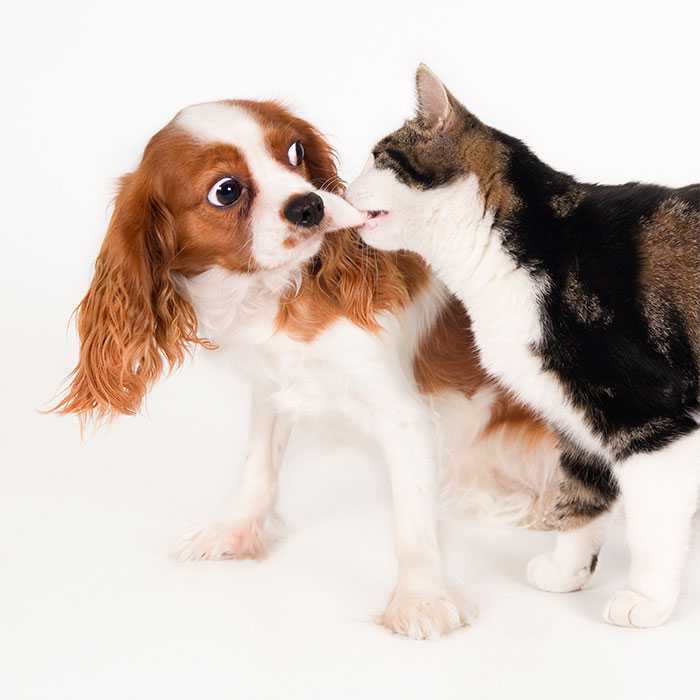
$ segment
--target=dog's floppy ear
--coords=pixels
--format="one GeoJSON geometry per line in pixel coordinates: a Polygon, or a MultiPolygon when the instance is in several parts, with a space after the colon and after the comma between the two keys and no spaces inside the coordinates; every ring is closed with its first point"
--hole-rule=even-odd
{"type": "Polygon", "coordinates": [[[196,319],[193,308],[177,291],[171,278],[170,265],[176,253],[176,242],[172,218],[143,167],[122,179],[113,215],[95,266],[95,273],[88,292],[77,308],[77,326],[80,338],[80,357],[65,396],[52,410],[65,414],[74,413],[84,418],[136,413],[148,388],[160,375],[165,365],[176,366],[183,362],[188,342],[201,343],[196,333],[196,319]]]}

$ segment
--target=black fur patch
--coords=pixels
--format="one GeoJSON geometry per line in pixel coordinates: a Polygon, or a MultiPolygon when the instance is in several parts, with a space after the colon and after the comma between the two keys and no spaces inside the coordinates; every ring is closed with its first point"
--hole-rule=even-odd
{"type": "Polygon", "coordinates": [[[495,131],[509,151],[506,176],[522,204],[507,219],[496,223],[502,231],[504,246],[521,266],[543,281],[545,291],[541,307],[542,341],[534,350],[541,359],[543,369],[557,373],[574,405],[584,411],[593,430],[620,460],[636,452],[655,450],[696,429],[695,413],[699,410],[697,348],[692,348],[686,319],[671,299],[665,306],[661,321],[668,330],[661,343],[652,330],[644,306],[644,294],[641,287],[639,242],[642,226],[664,202],[675,197],[700,208],[700,188],[694,186],[677,190],[635,183],[618,186],[579,185],[569,176],[556,172],[537,159],[521,142],[495,131]],[[552,202],[559,202],[575,189],[575,205],[562,216],[552,202]]]}
{"type": "Polygon", "coordinates": [[[610,503],[618,497],[618,487],[610,466],[604,459],[571,446],[561,446],[562,451],[560,460],[560,464],[565,474],[580,484],[591,496],[589,503],[595,500],[604,503],[610,503]]]}

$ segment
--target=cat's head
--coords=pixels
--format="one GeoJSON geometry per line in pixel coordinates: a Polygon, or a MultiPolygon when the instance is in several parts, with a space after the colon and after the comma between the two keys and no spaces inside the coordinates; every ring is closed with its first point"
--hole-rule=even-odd
{"type": "Polygon", "coordinates": [[[389,250],[402,248],[421,252],[427,237],[439,237],[444,227],[454,228],[455,222],[474,223],[474,218],[495,217],[497,213],[511,206],[513,198],[504,178],[508,152],[499,133],[482,123],[459,102],[428,67],[421,63],[416,74],[417,103],[415,116],[376,144],[362,172],[347,190],[346,197],[351,204],[367,213],[369,218],[360,231],[365,242],[377,248],[389,250]]]}

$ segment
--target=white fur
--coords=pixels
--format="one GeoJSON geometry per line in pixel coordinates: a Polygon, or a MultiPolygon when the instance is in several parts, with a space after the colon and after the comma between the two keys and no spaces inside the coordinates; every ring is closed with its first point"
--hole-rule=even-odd
{"type": "Polygon", "coordinates": [[[441,503],[446,517],[457,515],[476,515],[482,520],[501,525],[521,525],[536,528],[543,528],[552,505],[552,497],[559,489],[558,453],[553,444],[545,440],[538,441],[534,449],[524,451],[522,442],[516,441],[517,433],[495,430],[482,434],[491,416],[491,409],[496,393],[493,387],[485,387],[468,400],[459,392],[445,391],[431,399],[435,414],[441,481],[441,503]]]}
{"type": "Polygon", "coordinates": [[[188,534],[183,540],[179,554],[180,559],[258,558],[265,554],[269,545],[279,535],[279,521],[274,512],[277,493],[278,475],[292,426],[287,416],[277,414],[267,394],[257,387],[253,394],[250,433],[246,458],[239,487],[223,508],[223,520],[188,534]]]}
{"type": "Polygon", "coordinates": [[[700,432],[696,431],[660,450],[650,453],[640,453],[617,465],[615,470],[623,497],[631,561],[627,587],[616,594],[605,609],[605,619],[612,624],[634,627],[654,627],[666,621],[675,607],[680,590],[681,577],[690,543],[691,519],[697,508],[697,496],[700,483],[700,432]]]}
{"type": "Polygon", "coordinates": [[[580,528],[570,532],[558,533],[555,548],[551,553],[545,553],[537,556],[530,561],[527,568],[527,580],[539,589],[552,592],[569,592],[581,590],[589,581],[593,573],[592,562],[599,552],[604,540],[609,514],[603,514],[580,528]]]}
{"type": "MultiPolygon", "coordinates": [[[[696,433],[653,453],[638,454],[619,464],[593,433],[581,411],[572,406],[555,375],[542,370],[540,362],[530,349],[541,337],[538,299],[549,283],[545,277],[536,278],[517,264],[503,248],[490,211],[486,210],[477,179],[473,175],[434,190],[416,191],[400,183],[389,169],[376,169],[371,159],[357,180],[348,187],[347,197],[357,208],[386,210],[389,214],[364,228],[363,239],[381,249],[407,249],[420,253],[468,310],[483,365],[573,441],[614,464],[626,508],[632,562],[629,587],[614,598],[604,612],[607,621],[624,626],[653,626],[666,620],[675,605],[688,540],[690,518],[695,509],[700,473],[698,462],[700,435],[696,433]]],[[[585,564],[601,537],[599,525],[594,522],[582,532],[560,534],[555,552],[532,561],[527,574],[533,583],[547,590],[570,590],[586,583],[585,564]]]]}

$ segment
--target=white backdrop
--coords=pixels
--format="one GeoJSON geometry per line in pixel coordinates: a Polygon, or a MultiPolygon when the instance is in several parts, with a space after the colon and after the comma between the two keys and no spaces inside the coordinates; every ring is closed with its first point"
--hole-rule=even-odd
{"type": "Polygon", "coordinates": [[[256,2],[33,2],[4,7],[1,32],[0,300],[3,324],[0,421],[0,692],[2,698],[423,698],[589,697],[620,698],[695,697],[700,619],[700,552],[694,551],[683,599],[674,620],[662,630],[640,633],[606,627],[599,621],[603,601],[622,580],[627,558],[619,531],[604,551],[594,587],[576,596],[554,596],[529,589],[523,580],[526,560],[549,543],[549,535],[501,532],[470,524],[446,528],[450,576],[483,613],[475,626],[436,643],[413,643],[393,637],[369,622],[386,602],[394,576],[388,493],[378,455],[354,445],[352,437],[309,423],[295,432],[283,476],[281,508],[291,534],[264,563],[177,564],[168,554],[180,531],[211,516],[224,490],[234,483],[247,429],[247,388],[231,379],[218,358],[201,356],[152,392],[145,415],[118,421],[80,444],[76,421],[39,414],[75,361],[78,347],[67,317],[84,292],[104,232],[117,176],[134,167],[148,137],[188,103],[228,97],[279,98],[323,129],[339,151],[343,176],[354,177],[375,140],[410,115],[415,67],[422,59],[486,122],[523,139],[545,160],[584,179],[615,183],[638,178],[677,186],[699,180],[698,3],[526,3],[370,2],[256,2]]]}

